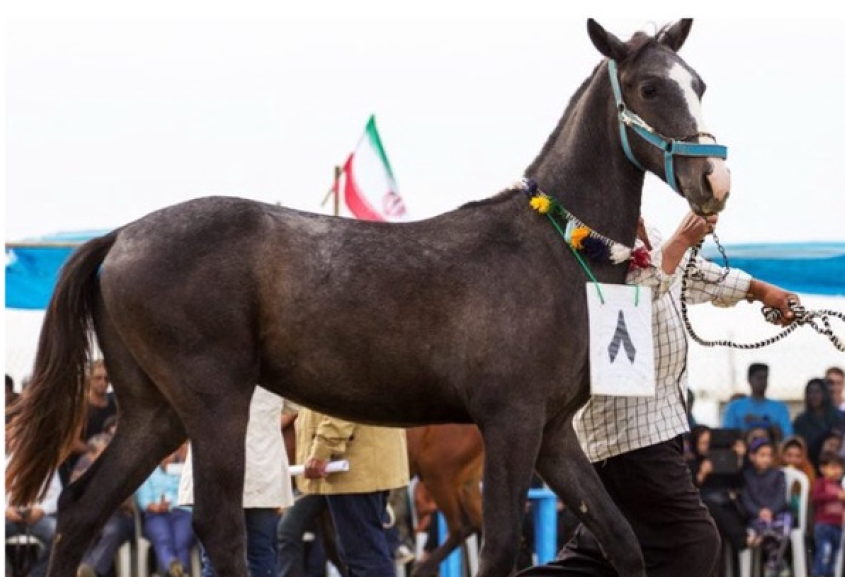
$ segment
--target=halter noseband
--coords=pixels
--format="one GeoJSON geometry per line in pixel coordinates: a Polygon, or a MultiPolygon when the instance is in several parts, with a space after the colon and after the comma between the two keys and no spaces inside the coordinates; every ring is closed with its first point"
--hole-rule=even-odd
{"type": "Polygon", "coordinates": [[[628,109],[623,100],[618,78],[617,66],[615,60],[609,59],[608,64],[609,75],[618,113],[619,126],[622,145],[626,156],[634,165],[645,172],[644,168],[635,158],[628,142],[626,127],[630,128],[643,139],[650,144],[664,150],[666,181],[676,192],[680,193],[676,181],[674,167],[674,156],[727,158],[727,147],[722,145],[686,142],[687,140],[703,136],[715,139],[711,134],[702,132],[676,139],[666,137],[657,132],[635,113],[628,109]]]}

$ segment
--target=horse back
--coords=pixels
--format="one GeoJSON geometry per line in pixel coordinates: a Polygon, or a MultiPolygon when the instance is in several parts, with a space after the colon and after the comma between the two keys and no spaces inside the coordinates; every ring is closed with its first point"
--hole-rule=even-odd
{"type": "Polygon", "coordinates": [[[522,298],[548,281],[548,274],[538,274],[523,241],[508,217],[499,223],[491,213],[473,224],[473,211],[405,225],[370,223],[317,215],[236,198],[205,198],[167,208],[124,227],[103,265],[100,282],[107,310],[143,362],[166,358],[175,368],[190,361],[202,349],[204,359],[213,359],[208,371],[238,370],[245,387],[256,383],[310,407],[362,422],[401,424],[472,421],[473,403],[484,403],[487,390],[492,398],[526,377],[525,357],[544,353],[535,343],[532,351],[521,335],[545,333],[556,317],[522,298]]]}

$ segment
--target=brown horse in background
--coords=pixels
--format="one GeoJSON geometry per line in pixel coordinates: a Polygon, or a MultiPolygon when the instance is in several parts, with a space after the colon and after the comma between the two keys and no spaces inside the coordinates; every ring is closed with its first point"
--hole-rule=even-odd
{"type": "Polygon", "coordinates": [[[482,517],[481,504],[481,484],[484,460],[483,443],[480,432],[475,425],[446,424],[411,428],[407,429],[409,462],[411,476],[418,476],[444,517],[448,530],[448,536],[445,542],[437,547],[426,559],[415,564],[413,577],[425,577],[437,574],[439,564],[471,535],[480,533],[482,517]]]}

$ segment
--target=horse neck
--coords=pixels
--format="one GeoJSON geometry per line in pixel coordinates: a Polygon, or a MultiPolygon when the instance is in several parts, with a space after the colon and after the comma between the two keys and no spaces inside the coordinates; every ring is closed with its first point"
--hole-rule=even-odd
{"type": "Polygon", "coordinates": [[[576,94],[577,101],[571,103],[560,123],[542,152],[526,172],[527,176],[535,180],[542,191],[553,196],[570,212],[594,230],[628,246],[633,246],[640,211],[644,174],[633,166],[625,156],[621,146],[606,65],[601,65],[580,95],[576,94]]]}

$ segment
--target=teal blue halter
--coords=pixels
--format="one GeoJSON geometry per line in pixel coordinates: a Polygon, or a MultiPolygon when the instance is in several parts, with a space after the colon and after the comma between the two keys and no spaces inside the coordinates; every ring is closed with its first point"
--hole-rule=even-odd
{"type": "Polygon", "coordinates": [[[623,101],[619,83],[616,63],[612,59],[608,61],[609,74],[617,108],[620,133],[623,149],[628,159],[641,170],[646,171],[634,156],[628,141],[626,127],[630,128],[648,143],[659,148],[664,151],[666,181],[674,191],[681,193],[677,185],[674,168],[674,156],[727,158],[727,147],[722,145],[686,142],[686,140],[703,136],[715,139],[711,134],[700,132],[680,139],[668,138],[658,133],[635,113],[628,109],[623,101]]]}

